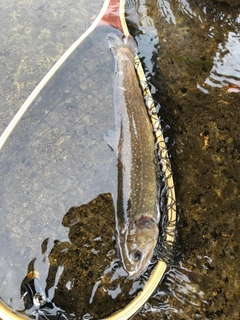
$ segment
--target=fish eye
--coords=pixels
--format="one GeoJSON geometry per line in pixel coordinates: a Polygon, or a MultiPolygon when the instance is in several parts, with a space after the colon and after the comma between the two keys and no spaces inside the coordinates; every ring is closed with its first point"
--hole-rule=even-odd
{"type": "Polygon", "coordinates": [[[142,252],[140,250],[136,250],[133,254],[133,256],[134,260],[138,261],[141,260],[142,256],[142,252]]]}

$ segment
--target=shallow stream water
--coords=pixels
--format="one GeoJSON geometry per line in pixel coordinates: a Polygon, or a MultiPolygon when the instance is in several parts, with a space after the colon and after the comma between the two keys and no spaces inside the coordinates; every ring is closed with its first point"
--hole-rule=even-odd
{"type": "MultiPolygon", "coordinates": [[[[126,281],[124,272],[119,265],[115,247],[113,198],[116,178],[116,157],[102,137],[114,126],[114,114],[112,106],[112,81],[113,59],[104,39],[110,29],[102,28],[91,35],[79,48],[43,91],[37,101],[28,111],[3,150],[1,169],[3,179],[1,195],[1,224],[0,297],[14,309],[24,310],[20,288],[30,270],[37,269],[40,275],[40,284],[57,305],[65,309],[70,319],[82,319],[91,315],[96,319],[110,314],[127,304],[143,285],[147,277],[134,282],[126,281]],[[79,206],[78,210],[69,208],[79,206]]],[[[239,169],[240,153],[239,125],[240,121],[240,8],[236,1],[129,1],[126,5],[128,25],[138,43],[140,56],[154,98],[161,106],[159,114],[162,118],[170,151],[177,194],[180,236],[175,258],[157,291],[132,319],[239,319],[240,271],[238,264],[239,248],[240,173],[239,169]]],[[[4,1],[2,5],[1,60],[1,86],[0,127],[1,133],[20,106],[60,55],[86,30],[101,8],[101,4],[89,6],[88,2],[57,1],[4,1]]]]}

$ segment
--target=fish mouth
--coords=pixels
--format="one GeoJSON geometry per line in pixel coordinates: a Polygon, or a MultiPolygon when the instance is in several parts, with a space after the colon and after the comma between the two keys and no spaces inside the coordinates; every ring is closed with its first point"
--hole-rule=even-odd
{"type": "MultiPolygon", "coordinates": [[[[121,261],[122,266],[128,274],[128,279],[134,280],[143,274],[147,269],[151,261],[151,260],[157,240],[157,236],[156,235],[147,239],[143,237],[139,231],[137,235],[132,235],[130,230],[126,230],[121,235],[119,243],[119,250],[121,261]]],[[[143,233],[144,231],[142,228],[141,230],[143,233]]]]}
{"type": "Polygon", "coordinates": [[[137,274],[133,271],[134,272],[129,272],[128,270],[128,275],[127,279],[132,280],[136,280],[140,275],[141,274],[137,274]]]}

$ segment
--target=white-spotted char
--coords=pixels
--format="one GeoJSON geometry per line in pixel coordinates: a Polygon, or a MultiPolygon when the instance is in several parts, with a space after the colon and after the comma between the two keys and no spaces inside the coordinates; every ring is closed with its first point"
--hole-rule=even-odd
{"type": "Polygon", "coordinates": [[[154,138],[151,126],[135,69],[134,60],[137,50],[137,46],[135,41],[131,35],[122,38],[114,33],[109,33],[108,38],[109,46],[114,55],[115,61],[114,108],[115,106],[115,123],[117,135],[118,171],[117,225],[118,239],[118,247],[122,263],[124,268],[128,273],[130,278],[135,278],[143,273],[146,269],[152,257],[157,240],[159,231],[158,227],[159,217],[159,210],[157,200],[157,193],[156,172],[154,162],[154,138]]]}

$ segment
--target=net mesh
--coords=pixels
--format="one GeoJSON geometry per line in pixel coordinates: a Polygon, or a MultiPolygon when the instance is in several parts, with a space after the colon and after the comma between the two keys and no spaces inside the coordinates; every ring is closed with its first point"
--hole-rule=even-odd
{"type": "Polygon", "coordinates": [[[156,165],[158,188],[158,192],[161,215],[160,228],[161,230],[156,253],[158,259],[162,259],[168,264],[173,261],[175,244],[177,235],[177,214],[175,190],[173,176],[169,154],[168,147],[165,140],[163,129],[161,125],[161,119],[158,114],[156,106],[145,77],[140,59],[136,56],[135,61],[135,65],[140,82],[140,85],[142,89],[145,102],[152,125],[155,138],[155,158],[154,160],[156,165]]]}

